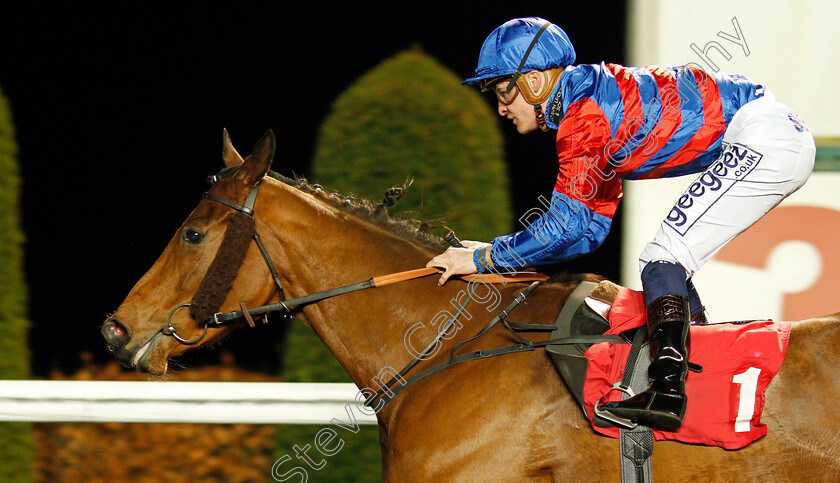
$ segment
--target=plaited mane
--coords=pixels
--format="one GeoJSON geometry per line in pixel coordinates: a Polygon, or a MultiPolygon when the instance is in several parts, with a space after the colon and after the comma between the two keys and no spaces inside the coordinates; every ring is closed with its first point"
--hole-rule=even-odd
{"type": "MultiPolygon", "coordinates": [[[[309,182],[305,177],[290,178],[271,170],[267,176],[308,194],[315,196],[331,205],[360,216],[388,229],[398,235],[426,246],[436,249],[441,249],[447,246],[442,238],[432,235],[429,231],[443,226],[443,220],[434,220],[424,221],[402,218],[391,218],[386,209],[391,207],[400,199],[413,183],[413,179],[409,178],[402,186],[394,186],[385,191],[382,203],[378,203],[362,198],[358,198],[351,194],[343,195],[337,192],[327,192],[321,185],[309,182]]],[[[215,176],[210,178],[211,182],[231,175],[237,171],[241,165],[232,165],[224,169],[215,176]]]]}
{"type": "MultiPolygon", "coordinates": [[[[343,195],[337,192],[326,192],[321,185],[311,183],[303,177],[293,179],[282,177],[284,179],[276,178],[301,191],[315,196],[331,205],[360,216],[388,229],[398,235],[426,246],[436,249],[441,249],[447,246],[442,238],[430,234],[429,230],[443,226],[443,220],[434,220],[424,221],[402,218],[392,218],[388,215],[387,208],[393,205],[401,198],[411,185],[413,180],[409,179],[401,186],[393,186],[385,192],[382,203],[378,203],[362,198],[358,198],[351,194],[343,195]]],[[[274,172],[269,174],[274,178],[274,172]]]]}

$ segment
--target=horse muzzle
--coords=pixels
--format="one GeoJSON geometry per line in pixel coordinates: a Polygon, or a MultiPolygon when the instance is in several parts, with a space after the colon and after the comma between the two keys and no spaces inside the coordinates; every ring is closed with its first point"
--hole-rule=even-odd
{"type": "Polygon", "coordinates": [[[154,334],[150,339],[140,346],[130,350],[127,347],[132,338],[132,334],[125,324],[114,317],[110,317],[105,323],[102,328],[101,332],[106,341],[106,346],[113,354],[116,359],[126,368],[134,368],[136,367],[145,372],[155,372],[145,367],[143,357],[149,352],[159,333],[154,334]]]}
{"type": "Polygon", "coordinates": [[[131,333],[127,326],[113,316],[106,320],[101,330],[102,335],[105,339],[108,350],[114,354],[115,358],[121,362],[124,367],[130,368],[134,366],[133,361],[133,351],[126,350],[126,346],[131,339],[131,333]]]}
{"type": "Polygon", "coordinates": [[[109,350],[113,352],[124,347],[132,337],[127,327],[114,317],[111,317],[106,321],[101,330],[102,335],[106,339],[106,343],[109,350]]]}

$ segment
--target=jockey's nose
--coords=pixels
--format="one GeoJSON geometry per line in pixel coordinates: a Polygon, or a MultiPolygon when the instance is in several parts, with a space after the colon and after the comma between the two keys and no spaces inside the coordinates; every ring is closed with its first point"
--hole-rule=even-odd
{"type": "Polygon", "coordinates": [[[113,317],[111,317],[104,324],[101,331],[103,336],[106,340],[109,350],[113,351],[114,350],[122,347],[127,344],[131,337],[129,331],[120,321],[113,317]]]}

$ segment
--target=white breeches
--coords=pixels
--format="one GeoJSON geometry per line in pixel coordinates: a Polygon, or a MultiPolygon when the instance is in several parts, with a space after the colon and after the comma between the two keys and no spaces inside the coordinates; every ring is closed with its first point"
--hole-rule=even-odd
{"type": "Polygon", "coordinates": [[[728,242],[752,225],[784,199],[805,184],[813,168],[816,150],[812,134],[794,111],[775,99],[771,92],[766,91],[764,96],[748,103],[737,111],[724,133],[721,156],[696,179],[676,202],[651,242],[646,245],[640,257],[640,271],[650,261],[664,261],[681,264],[684,268],[688,279],[728,242]]]}

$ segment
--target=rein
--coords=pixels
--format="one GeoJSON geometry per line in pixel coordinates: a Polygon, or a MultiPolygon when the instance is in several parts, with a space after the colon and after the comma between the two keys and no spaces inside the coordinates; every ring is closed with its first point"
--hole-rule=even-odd
{"type": "MultiPolygon", "coordinates": [[[[253,308],[247,308],[241,303],[243,310],[224,313],[214,313],[206,323],[213,325],[219,325],[238,318],[262,315],[274,311],[283,310],[288,313],[295,307],[304,305],[340,295],[365,289],[378,288],[435,274],[440,274],[441,270],[431,267],[400,272],[374,277],[364,281],[319,292],[288,300],[253,308]]],[[[548,278],[541,274],[524,273],[517,276],[506,277],[506,281],[512,281],[516,282],[540,280],[548,278]]],[[[460,277],[466,281],[477,280],[481,276],[460,277]]]]}
{"type": "MultiPolygon", "coordinates": [[[[176,305],[170,313],[167,325],[160,330],[163,335],[171,336],[186,345],[195,344],[204,338],[209,326],[219,326],[229,321],[245,318],[251,328],[255,326],[253,317],[281,310],[287,317],[294,308],[352,292],[382,287],[441,273],[437,268],[429,267],[373,277],[367,280],[287,300],[284,289],[273,261],[262,242],[253,219],[254,207],[261,183],[257,183],[242,204],[208,193],[203,194],[204,198],[235,210],[218,251],[191,302],[176,305]],[[240,310],[224,313],[217,311],[225,299],[242,264],[251,239],[256,243],[276,285],[281,301],[249,309],[244,302],[240,302],[240,310]],[[202,333],[195,338],[186,339],[179,336],[172,320],[178,309],[190,307],[191,316],[204,326],[202,333]]],[[[557,326],[541,324],[520,324],[505,320],[509,313],[525,300],[528,295],[547,279],[546,275],[532,272],[520,273],[504,275],[496,273],[461,276],[464,281],[478,280],[484,283],[518,282],[529,281],[534,282],[519,293],[509,305],[485,325],[477,334],[453,347],[447,360],[424,370],[406,380],[404,376],[419,362],[433,356],[439,343],[457,322],[474,295],[476,287],[471,284],[467,296],[457,311],[420,354],[416,356],[398,373],[365,400],[365,405],[372,408],[375,403],[377,412],[411,384],[452,365],[463,362],[512,353],[531,351],[551,345],[608,342],[627,342],[623,337],[610,335],[568,337],[537,341],[525,340],[516,332],[555,331],[557,326]],[[456,355],[458,350],[486,333],[501,321],[519,342],[512,345],[456,355]]],[[[234,173],[235,168],[227,168],[209,179],[212,184],[234,173]]],[[[291,180],[270,170],[267,175],[286,184],[292,184],[291,180]]],[[[459,240],[451,232],[444,238],[454,246],[460,246],[459,240]]]]}
{"type": "MultiPolygon", "coordinates": [[[[285,316],[289,316],[293,308],[352,292],[380,287],[441,273],[439,269],[431,267],[400,272],[374,277],[364,281],[319,292],[288,300],[273,261],[261,240],[253,219],[254,208],[261,184],[260,182],[250,191],[243,205],[206,192],[202,197],[235,210],[218,251],[191,302],[177,305],[170,313],[167,325],[160,330],[163,334],[173,337],[183,344],[190,345],[199,342],[206,334],[209,326],[219,326],[227,322],[244,317],[251,327],[255,326],[253,317],[281,310],[285,316]],[[244,259],[247,246],[251,239],[256,243],[276,285],[281,301],[249,309],[244,302],[240,302],[240,310],[226,313],[217,312],[228,292],[244,259]],[[204,327],[202,333],[193,339],[186,339],[179,336],[172,320],[178,309],[190,307],[190,315],[204,327]]],[[[548,276],[531,272],[502,276],[494,274],[462,276],[465,281],[479,280],[492,283],[494,277],[496,282],[546,280],[548,276]]],[[[212,184],[233,174],[236,168],[230,167],[207,179],[212,184]]],[[[270,170],[266,175],[287,184],[294,184],[289,178],[270,170]]]]}

